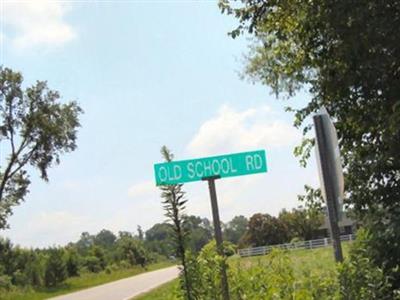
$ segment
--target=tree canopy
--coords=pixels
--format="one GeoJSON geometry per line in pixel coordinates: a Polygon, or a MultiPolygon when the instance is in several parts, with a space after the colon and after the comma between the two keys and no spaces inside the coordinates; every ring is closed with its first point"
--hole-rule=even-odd
{"type": "Polygon", "coordinates": [[[400,239],[400,161],[398,157],[400,146],[400,30],[400,0],[376,1],[372,0],[358,1],[320,0],[313,1],[271,0],[243,0],[239,3],[221,0],[219,4],[222,12],[235,16],[239,22],[239,26],[230,33],[233,38],[245,32],[253,37],[244,72],[252,79],[270,86],[276,94],[294,96],[299,89],[308,89],[313,98],[306,106],[298,109],[288,109],[295,113],[295,126],[304,128],[304,142],[294,150],[305,164],[315,140],[307,134],[312,127],[307,118],[324,105],[335,122],[345,170],[346,202],[371,233],[370,252],[372,260],[393,278],[394,287],[400,284],[400,273],[396,269],[400,264],[400,249],[397,244],[400,239]]]}
{"type": "Polygon", "coordinates": [[[59,93],[48,88],[46,82],[40,81],[26,89],[22,89],[23,79],[22,75],[7,68],[0,67],[0,142],[8,144],[4,149],[9,149],[5,160],[0,163],[5,164],[0,167],[0,229],[7,227],[7,217],[12,214],[12,207],[23,201],[27,193],[30,182],[27,167],[31,166],[38,170],[42,179],[48,181],[48,169],[54,165],[59,163],[61,155],[76,149],[77,128],[80,126],[78,117],[83,112],[76,102],[61,103],[59,93]]]}

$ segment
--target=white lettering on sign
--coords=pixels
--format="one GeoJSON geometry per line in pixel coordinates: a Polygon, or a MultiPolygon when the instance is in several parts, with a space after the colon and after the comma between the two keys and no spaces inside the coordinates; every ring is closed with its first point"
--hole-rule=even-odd
{"type": "Polygon", "coordinates": [[[164,167],[160,167],[159,170],[159,177],[161,181],[166,181],[168,177],[166,168],[164,167]]]}
{"type": "Polygon", "coordinates": [[[181,179],[182,175],[182,171],[180,166],[176,165],[174,167],[174,179],[177,180],[181,179]]]}
{"type": "Polygon", "coordinates": [[[246,165],[247,170],[257,170],[261,169],[263,165],[263,161],[261,156],[259,154],[255,154],[253,155],[248,155],[245,157],[246,165]]]}
{"type": "Polygon", "coordinates": [[[192,179],[194,178],[196,174],[194,169],[194,165],[193,163],[189,163],[187,164],[188,176],[191,180],[192,179]]]}
{"type": "MultiPolygon", "coordinates": [[[[198,161],[194,163],[191,162],[186,165],[187,172],[187,176],[191,179],[198,177],[199,178],[215,175],[235,173],[238,171],[233,166],[233,162],[231,158],[225,158],[221,160],[216,159],[207,161],[198,161]]],[[[181,175],[183,174],[179,173],[181,177],[181,175]]]]}
{"type": "Polygon", "coordinates": [[[266,172],[267,168],[266,164],[265,151],[259,150],[260,151],[245,152],[241,153],[190,160],[186,160],[177,162],[168,162],[154,165],[157,185],[172,184],[195,181],[204,179],[208,179],[212,176],[226,177],[252,174],[266,172]]]}
{"type": "Polygon", "coordinates": [[[245,157],[246,165],[247,170],[251,170],[254,169],[253,158],[253,156],[252,155],[248,155],[245,157]]]}
{"type": "Polygon", "coordinates": [[[228,174],[230,168],[229,167],[229,161],[226,159],[222,159],[221,162],[221,167],[222,171],[224,174],[228,174]]]}
{"type": "Polygon", "coordinates": [[[236,170],[233,165],[232,158],[229,158],[231,171],[232,173],[236,173],[237,172],[237,168],[236,170]]]}
{"type": "Polygon", "coordinates": [[[197,163],[196,161],[195,167],[196,175],[199,177],[203,177],[203,169],[201,169],[201,171],[200,171],[199,167],[202,168],[202,163],[199,160],[197,163]]]}
{"type": "Polygon", "coordinates": [[[254,157],[254,161],[255,169],[259,170],[260,169],[261,169],[263,165],[262,161],[262,157],[258,154],[255,154],[254,157]]]}

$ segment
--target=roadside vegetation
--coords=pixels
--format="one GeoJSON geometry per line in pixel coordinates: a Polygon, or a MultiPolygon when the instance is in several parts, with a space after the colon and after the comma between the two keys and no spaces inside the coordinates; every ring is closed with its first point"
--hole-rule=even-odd
{"type": "MultiPolygon", "coordinates": [[[[82,233],[79,240],[62,247],[53,247],[42,249],[28,249],[13,245],[11,240],[0,238],[0,299],[40,299],[70,292],[119,279],[157,268],[180,263],[175,248],[176,241],[172,224],[167,222],[156,224],[144,232],[139,225],[136,232],[119,232],[117,235],[105,228],[96,234],[82,233]]],[[[226,253],[231,255],[235,253],[238,247],[269,245],[279,242],[289,242],[293,240],[303,240],[309,237],[317,237],[320,233],[318,228],[322,221],[321,214],[311,214],[309,210],[299,208],[291,211],[283,210],[278,217],[259,213],[255,214],[249,219],[243,216],[237,216],[223,225],[223,231],[226,238],[225,247],[226,253]]],[[[178,216],[182,219],[182,231],[185,241],[185,250],[188,254],[189,263],[213,238],[213,230],[211,223],[207,218],[183,214],[178,216]]]]}
{"type": "MultiPolygon", "coordinates": [[[[315,297],[314,299],[334,299],[332,298],[321,298],[324,296],[321,290],[330,290],[332,294],[339,291],[336,277],[337,273],[331,247],[323,248],[308,250],[276,251],[268,255],[242,258],[236,255],[232,256],[227,260],[229,267],[229,282],[231,291],[236,291],[236,294],[231,295],[231,299],[271,299],[271,295],[266,292],[268,286],[273,287],[276,294],[282,284],[286,281],[286,286],[292,284],[294,289],[288,289],[286,294],[280,293],[279,299],[313,299],[307,295],[311,293],[319,293],[320,298],[315,297]],[[307,292],[303,291],[307,288],[307,292]]],[[[140,296],[134,298],[134,300],[165,300],[180,299],[178,282],[175,280],[149,292],[140,296]]],[[[349,258],[349,250],[353,244],[345,242],[343,246],[344,258],[349,258]]],[[[215,297],[219,297],[218,292],[213,295],[207,295],[215,297]]],[[[201,299],[206,299],[204,294],[201,299]]],[[[218,290],[218,286],[214,287],[218,290]]]]}
{"type": "Polygon", "coordinates": [[[63,247],[55,247],[43,249],[25,249],[14,245],[8,240],[0,238],[0,299],[32,299],[36,298],[40,299],[54,295],[65,293],[119,279],[158,268],[165,267],[176,263],[157,253],[149,251],[145,246],[145,242],[137,235],[127,232],[120,232],[117,236],[107,230],[103,230],[94,236],[84,232],[78,242],[69,244],[63,247]]]}
{"type": "Polygon", "coordinates": [[[170,266],[174,263],[165,261],[164,262],[152,263],[145,268],[138,266],[117,269],[110,272],[106,271],[101,271],[97,273],[89,273],[91,272],[84,273],[79,276],[71,277],[67,279],[61,284],[55,287],[49,287],[51,288],[43,287],[38,288],[36,287],[26,286],[22,288],[14,288],[6,291],[2,289],[0,296],[0,300],[39,300],[57,296],[77,291],[83,289],[103,284],[128,277],[140,274],[141,273],[151,271],[170,266]]]}

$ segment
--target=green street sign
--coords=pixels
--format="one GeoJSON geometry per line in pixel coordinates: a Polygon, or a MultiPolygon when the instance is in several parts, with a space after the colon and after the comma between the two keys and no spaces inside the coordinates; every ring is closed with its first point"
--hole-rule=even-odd
{"type": "Polygon", "coordinates": [[[265,150],[258,150],[260,151],[245,152],[225,155],[202,158],[189,160],[175,161],[167,163],[159,163],[154,165],[155,176],[156,180],[156,185],[169,185],[203,180],[203,179],[211,177],[218,176],[222,178],[267,172],[267,164],[265,150]]]}

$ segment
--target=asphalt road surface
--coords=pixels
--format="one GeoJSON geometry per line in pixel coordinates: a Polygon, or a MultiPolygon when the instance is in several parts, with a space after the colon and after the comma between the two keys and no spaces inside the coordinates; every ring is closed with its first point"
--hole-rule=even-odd
{"type": "Polygon", "coordinates": [[[166,268],[141,274],[135,276],[112,282],[102,285],[65,295],[51,298],[53,300],[127,300],[155,288],[160,285],[172,280],[178,276],[179,272],[177,265],[172,267],[166,268]]]}

